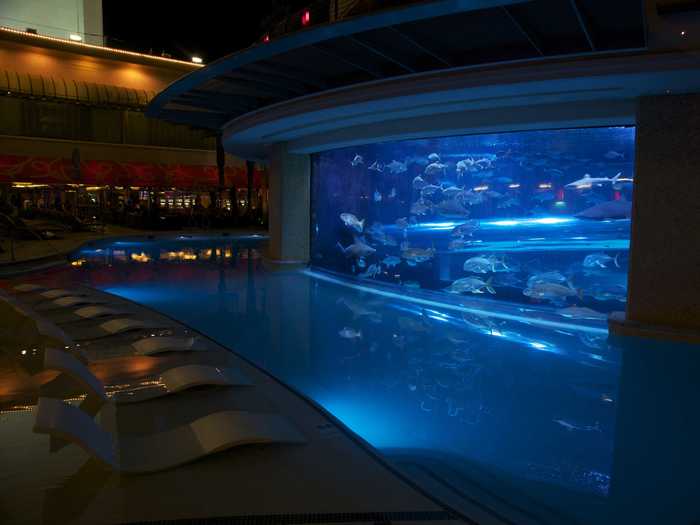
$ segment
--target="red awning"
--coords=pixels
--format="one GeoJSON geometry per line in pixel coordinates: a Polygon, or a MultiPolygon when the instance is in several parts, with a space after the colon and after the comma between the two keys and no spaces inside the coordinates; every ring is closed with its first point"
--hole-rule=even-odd
{"type": "MultiPolygon", "coordinates": [[[[25,182],[37,184],[47,184],[58,185],[71,183],[98,186],[125,186],[189,189],[212,189],[218,187],[218,174],[216,166],[172,165],[131,162],[101,161],[86,161],[80,163],[80,170],[76,169],[70,159],[53,159],[34,157],[0,155],[0,183],[25,182]]],[[[246,168],[227,166],[225,170],[225,187],[247,187],[246,168]]],[[[263,185],[264,170],[255,170],[253,184],[257,189],[263,185]]]]}

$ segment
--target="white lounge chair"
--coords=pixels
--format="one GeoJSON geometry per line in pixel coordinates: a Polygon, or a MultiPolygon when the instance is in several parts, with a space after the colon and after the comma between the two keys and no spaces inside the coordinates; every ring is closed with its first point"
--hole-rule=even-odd
{"type": "Polygon", "coordinates": [[[52,289],[40,293],[40,295],[46,299],[57,299],[63,297],[71,296],[76,295],[80,295],[74,291],[67,290],[63,289],[52,289]]]}
{"type": "Polygon", "coordinates": [[[153,323],[133,318],[118,318],[100,324],[99,327],[108,334],[112,335],[145,328],[153,328],[157,327],[153,323]]]}
{"type": "Polygon", "coordinates": [[[175,367],[165,371],[151,384],[132,389],[122,390],[112,393],[112,400],[117,404],[141,402],[180,392],[190,388],[201,386],[252,386],[252,382],[236,369],[193,364],[175,367]]]}
{"type": "Polygon", "coordinates": [[[85,319],[94,319],[98,318],[111,316],[124,314],[124,312],[105,306],[96,305],[92,305],[77,309],[73,313],[79,317],[85,319]]]}
{"type": "Polygon", "coordinates": [[[23,283],[13,287],[13,290],[20,293],[28,293],[37,292],[42,290],[46,290],[46,286],[36,284],[28,283],[23,283]]]}
{"type": "Polygon", "coordinates": [[[150,435],[118,435],[115,442],[114,436],[99,427],[90,416],[76,407],[57,399],[39,397],[34,432],[70,441],[81,447],[89,454],[111,468],[120,472],[136,474],[167,470],[215,453],[246,444],[302,444],[306,442],[302,434],[282,415],[270,413],[254,413],[243,411],[227,411],[211,414],[170,430],[150,435]]]}
{"type": "MultiPolygon", "coordinates": [[[[134,388],[130,387],[111,392],[111,399],[116,403],[134,403],[153,399],[176,393],[191,388],[201,386],[252,386],[250,380],[240,371],[230,368],[191,364],[175,367],[165,371],[153,381],[149,381],[134,388]]],[[[81,385],[85,393],[104,402],[108,400],[103,385],[84,363],[69,353],[54,349],[46,349],[44,357],[44,369],[59,371],[67,375],[81,385]]]]}
{"type": "Polygon", "coordinates": [[[183,336],[161,336],[159,337],[148,337],[132,343],[135,355],[153,355],[166,352],[185,352],[206,350],[206,347],[199,338],[183,336]]]}
{"type": "Polygon", "coordinates": [[[87,305],[98,305],[107,303],[103,299],[85,296],[77,296],[69,295],[71,296],[66,296],[53,300],[50,304],[63,308],[73,307],[87,305]]]}
{"type": "Polygon", "coordinates": [[[52,370],[62,372],[78,383],[88,395],[92,394],[96,398],[104,402],[109,400],[100,381],[89,369],[83,362],[69,353],[61,350],[46,348],[44,355],[44,366],[46,370],[52,370]]]}

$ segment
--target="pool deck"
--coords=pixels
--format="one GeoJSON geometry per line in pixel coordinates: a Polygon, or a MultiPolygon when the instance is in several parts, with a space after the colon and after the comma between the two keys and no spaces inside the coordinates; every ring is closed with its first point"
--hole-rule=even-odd
{"type": "MultiPolygon", "coordinates": [[[[0,344],[0,451],[0,523],[75,523],[106,524],[203,519],[219,517],[233,523],[452,523],[462,522],[397,474],[331,416],[229,350],[165,316],[112,295],[84,287],[74,291],[103,300],[139,319],[146,320],[170,333],[198,335],[207,346],[203,352],[174,352],[147,357],[129,353],[130,343],[148,333],[135,332],[81,343],[91,371],[102,381],[106,391],[135,387],[159,376],[167,368],[188,364],[235,367],[252,381],[253,387],[210,387],[193,389],[147,402],[122,405],[106,404],[98,417],[102,425],[109,425],[118,436],[145,435],[170,429],[223,409],[283,414],[306,439],[306,445],[251,445],[236,447],[170,470],[146,475],[120,475],[97,462],[75,444],[51,454],[49,436],[33,433],[38,396],[50,396],[73,400],[83,392],[69,385],[56,392],[56,373],[45,371],[31,374],[20,348],[7,338],[0,344]]],[[[7,285],[4,301],[15,300],[28,307],[32,319],[47,321],[65,316],[64,312],[39,313],[46,301],[36,293],[13,294],[7,285]]],[[[96,326],[97,320],[60,325],[70,338],[78,337],[96,326]]],[[[473,518],[480,523],[498,523],[493,517],[476,513],[473,518]]],[[[31,363],[42,365],[41,347],[31,363]]],[[[7,319],[0,318],[2,331],[9,330],[7,319]]]]}
{"type": "Polygon", "coordinates": [[[140,230],[107,224],[103,232],[75,232],[62,233],[60,239],[44,240],[14,240],[15,259],[11,259],[10,241],[6,238],[0,238],[0,247],[5,251],[0,251],[0,277],[26,272],[38,268],[64,263],[69,254],[88,242],[118,237],[154,235],[158,236],[182,234],[195,234],[199,233],[213,235],[224,233],[234,234],[267,233],[255,227],[245,228],[221,229],[208,230],[194,229],[167,231],[140,230]]]}

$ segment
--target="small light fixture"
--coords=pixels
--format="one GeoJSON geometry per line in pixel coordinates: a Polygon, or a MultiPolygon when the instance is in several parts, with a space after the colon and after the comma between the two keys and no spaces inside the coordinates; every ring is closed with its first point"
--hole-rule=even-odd
{"type": "Polygon", "coordinates": [[[683,29],[680,33],[681,36],[684,37],[686,36],[686,31],[684,30],[683,29]]]}
{"type": "Polygon", "coordinates": [[[192,56],[191,59],[192,62],[196,64],[202,64],[203,61],[201,57],[196,56],[192,56]]]}
{"type": "Polygon", "coordinates": [[[72,33],[68,36],[71,41],[78,42],[82,42],[83,39],[81,35],[72,33]]]}
{"type": "Polygon", "coordinates": [[[311,20],[311,14],[309,9],[305,9],[302,14],[301,19],[302,25],[305,26],[309,24],[311,20]]]}

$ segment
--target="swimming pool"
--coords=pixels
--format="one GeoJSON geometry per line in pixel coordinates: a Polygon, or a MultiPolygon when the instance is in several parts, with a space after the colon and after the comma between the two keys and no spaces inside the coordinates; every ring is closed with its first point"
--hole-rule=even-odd
{"type": "Polygon", "coordinates": [[[700,370],[697,348],[637,342],[633,348],[607,338],[606,320],[540,306],[477,299],[362,281],[314,270],[270,271],[263,266],[264,239],[254,236],[237,238],[182,236],[158,240],[138,238],[92,244],[74,254],[67,275],[72,279],[141,303],[182,321],[236,351],[324,407],[428,491],[458,508],[467,502],[477,502],[504,519],[526,516],[531,523],[644,523],[656,515],[643,505],[665,510],[663,523],[689,523],[695,519],[691,486],[699,459],[674,441],[672,427],[680,425],[689,448],[700,433],[697,422],[685,414],[700,397],[694,378],[700,370]],[[633,504],[648,484],[654,487],[654,501],[633,504]],[[672,465],[672,482],[664,486],[664,469],[672,465]],[[649,442],[665,451],[644,449],[649,442]],[[653,371],[663,365],[663,378],[653,371]],[[671,488],[681,482],[681,493],[671,488]]]}

